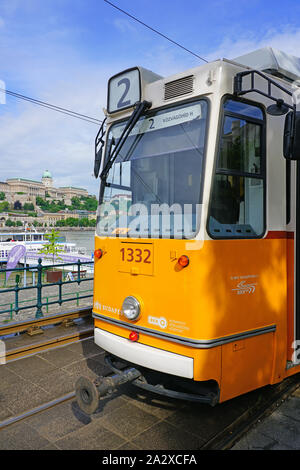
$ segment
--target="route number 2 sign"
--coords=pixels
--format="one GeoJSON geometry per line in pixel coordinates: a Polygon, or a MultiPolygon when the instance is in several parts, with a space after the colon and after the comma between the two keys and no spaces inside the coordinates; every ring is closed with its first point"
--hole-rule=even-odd
{"type": "Polygon", "coordinates": [[[140,101],[141,97],[140,73],[139,69],[135,68],[124,71],[120,74],[114,76],[109,80],[108,89],[108,112],[113,113],[128,108],[133,107],[136,102],[140,101]]]}

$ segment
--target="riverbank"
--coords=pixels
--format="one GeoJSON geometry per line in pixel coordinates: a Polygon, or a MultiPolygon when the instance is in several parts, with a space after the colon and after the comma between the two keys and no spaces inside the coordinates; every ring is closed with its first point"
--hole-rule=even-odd
{"type": "MultiPolygon", "coordinates": [[[[53,228],[59,232],[95,232],[95,229],[90,227],[70,227],[64,226],[66,227],[48,227],[50,228],[38,227],[35,229],[39,232],[41,232],[46,233],[52,230],[52,228],[53,228]]],[[[5,233],[20,233],[24,232],[24,227],[0,227],[0,232],[5,233]]]]}
{"type": "MultiPolygon", "coordinates": [[[[59,305],[59,293],[58,286],[43,284],[41,295],[41,301],[43,305],[42,309],[43,315],[58,313],[74,308],[83,307],[91,307],[93,295],[93,280],[80,281],[80,285],[76,282],[69,284],[62,284],[62,291],[61,296],[63,301],[62,305],[59,305]]],[[[28,280],[27,289],[19,291],[17,308],[21,308],[17,315],[15,310],[16,306],[15,291],[9,292],[0,292],[0,326],[9,322],[16,322],[34,319],[37,311],[37,290],[32,282],[32,278],[28,273],[28,280]]],[[[23,288],[23,279],[19,286],[23,288]]]]}

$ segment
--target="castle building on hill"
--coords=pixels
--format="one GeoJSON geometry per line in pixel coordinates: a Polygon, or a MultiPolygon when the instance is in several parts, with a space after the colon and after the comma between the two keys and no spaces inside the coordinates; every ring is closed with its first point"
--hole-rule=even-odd
{"type": "Polygon", "coordinates": [[[83,196],[87,197],[89,195],[86,189],[74,187],[61,187],[57,188],[53,186],[53,179],[51,173],[47,170],[43,173],[41,181],[37,181],[23,178],[11,178],[6,180],[6,182],[0,182],[0,192],[4,192],[7,202],[13,203],[19,201],[23,204],[26,202],[31,202],[35,205],[37,196],[44,198],[49,198],[49,200],[64,200],[67,205],[71,205],[71,201],[72,197],[79,197],[83,196]]]}

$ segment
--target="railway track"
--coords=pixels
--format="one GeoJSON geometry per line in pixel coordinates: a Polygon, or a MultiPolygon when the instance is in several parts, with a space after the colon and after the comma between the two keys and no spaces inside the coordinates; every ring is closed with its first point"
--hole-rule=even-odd
{"type": "MultiPolygon", "coordinates": [[[[194,450],[230,450],[232,446],[244,436],[257,422],[262,420],[270,414],[300,386],[300,377],[294,376],[281,383],[271,387],[267,387],[261,390],[255,403],[248,409],[233,419],[231,423],[216,433],[199,448],[194,450]]],[[[45,412],[51,408],[55,407],[67,402],[75,400],[75,391],[31,409],[18,415],[8,418],[0,423],[0,431],[19,422],[30,418],[38,414],[45,412]]],[[[232,410],[235,406],[234,398],[232,401],[232,410]]]]}
{"type": "Polygon", "coordinates": [[[0,325],[0,337],[4,342],[5,346],[6,362],[25,357],[49,349],[64,345],[93,336],[94,328],[91,313],[91,308],[82,308],[62,313],[48,315],[41,318],[0,325]]]}
{"type": "MultiPolygon", "coordinates": [[[[0,337],[8,337],[5,341],[7,346],[6,353],[6,362],[12,361],[50,349],[55,348],[88,338],[93,336],[93,323],[91,315],[91,309],[84,308],[55,315],[51,315],[38,319],[0,326],[0,337]],[[32,334],[33,329],[38,329],[40,334],[32,334]]],[[[231,422],[216,432],[203,444],[199,450],[225,450],[229,449],[260,420],[267,416],[293,392],[300,384],[299,373],[272,387],[266,387],[257,392],[257,399],[251,401],[251,406],[242,410],[239,416],[233,413],[231,422]]],[[[63,403],[74,400],[75,392],[73,391],[67,394],[11,417],[0,423],[0,431],[8,427],[42,413],[63,403]]],[[[232,410],[235,406],[235,400],[232,400],[232,410]]]]}
{"type": "MultiPolygon", "coordinates": [[[[300,379],[299,374],[296,375],[284,380],[282,383],[272,386],[268,391],[263,389],[261,394],[254,406],[247,410],[239,416],[231,423],[206,442],[201,448],[201,450],[228,450],[238,441],[260,420],[262,420],[268,416],[284,401],[300,386],[300,379]]],[[[234,398],[233,400],[233,407],[234,405],[234,398]]]]}
{"type": "Polygon", "coordinates": [[[46,403],[20,414],[0,422],[0,430],[5,428],[8,426],[16,423],[27,418],[29,418],[37,414],[47,410],[53,407],[70,400],[74,398],[75,396],[75,391],[70,393],[56,399],[46,403]]]}

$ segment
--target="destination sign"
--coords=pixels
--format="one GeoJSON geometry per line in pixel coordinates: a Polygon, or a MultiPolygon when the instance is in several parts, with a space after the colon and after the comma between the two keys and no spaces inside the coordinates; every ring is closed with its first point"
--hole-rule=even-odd
{"type": "MultiPolygon", "coordinates": [[[[151,117],[140,120],[133,129],[129,135],[135,135],[153,131],[181,124],[197,119],[201,119],[201,106],[200,102],[195,104],[189,105],[183,107],[165,111],[151,117]]],[[[121,125],[112,127],[111,132],[114,138],[118,139],[120,137],[126,123],[122,123],[121,125]]]]}

